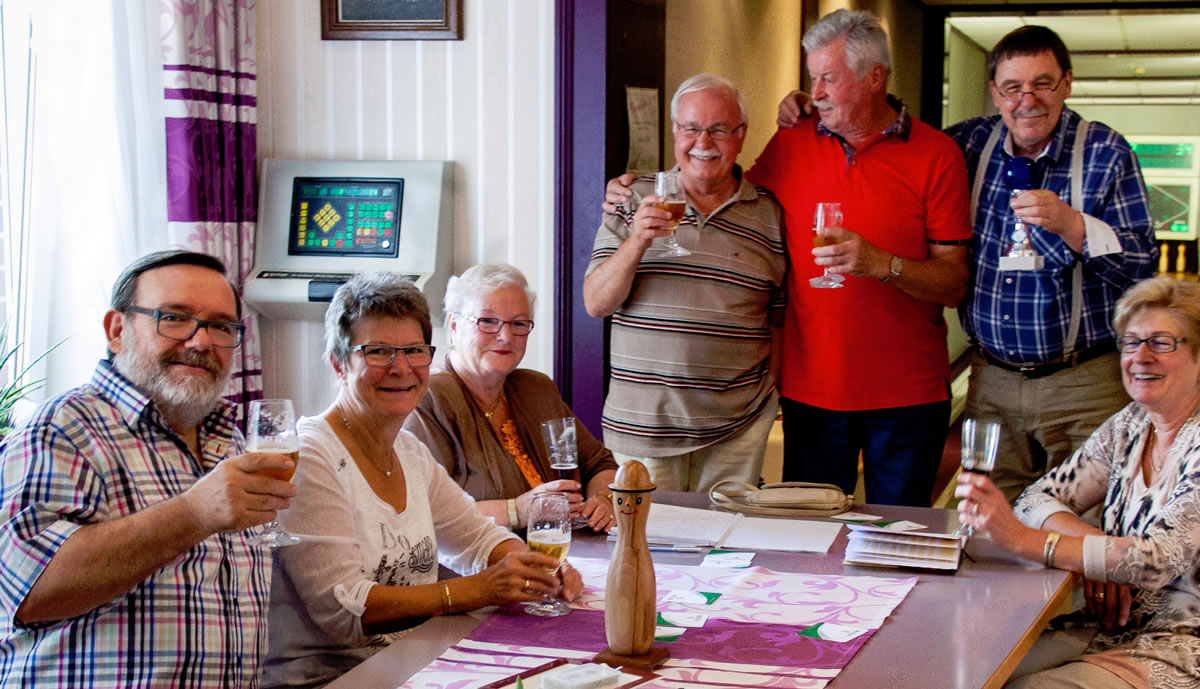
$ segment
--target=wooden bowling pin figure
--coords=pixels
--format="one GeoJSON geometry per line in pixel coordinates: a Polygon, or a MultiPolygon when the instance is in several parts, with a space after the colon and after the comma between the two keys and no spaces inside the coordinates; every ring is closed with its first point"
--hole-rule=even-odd
{"type": "Polygon", "coordinates": [[[654,572],[646,537],[646,528],[654,486],[644,465],[633,459],[621,465],[611,486],[618,529],[618,537],[608,571],[605,598],[605,631],[609,647],[597,657],[598,661],[651,669],[660,665],[669,654],[664,647],[652,647],[656,616],[656,589],[654,572]]]}

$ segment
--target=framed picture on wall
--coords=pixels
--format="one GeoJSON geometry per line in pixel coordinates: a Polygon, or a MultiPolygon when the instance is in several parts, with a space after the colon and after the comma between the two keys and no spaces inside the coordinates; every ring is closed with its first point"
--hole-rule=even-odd
{"type": "Polygon", "coordinates": [[[462,0],[321,0],[322,40],[462,40],[462,0]]]}

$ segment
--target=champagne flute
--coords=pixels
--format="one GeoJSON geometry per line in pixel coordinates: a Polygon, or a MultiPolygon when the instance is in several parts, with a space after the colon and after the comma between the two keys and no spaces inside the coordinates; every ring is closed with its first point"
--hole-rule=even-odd
{"type": "MultiPolygon", "coordinates": [[[[997,420],[990,418],[974,418],[968,417],[963,419],[961,435],[961,466],[963,471],[989,476],[994,467],[997,455],[1000,425],[997,420]]],[[[955,532],[956,536],[969,538],[973,533],[972,527],[962,523],[955,532]]]]}
{"type": "MultiPolygon", "coordinates": [[[[578,467],[576,433],[576,420],[573,416],[542,421],[541,425],[550,455],[551,461],[551,467],[556,473],[558,479],[571,480],[576,479],[576,471],[578,467]]],[[[587,526],[587,519],[580,514],[572,518],[572,529],[578,529],[587,526]]]]}
{"type": "MultiPolygon", "coordinates": [[[[289,471],[266,469],[255,473],[259,475],[290,482],[298,464],[299,448],[294,409],[290,399],[263,399],[251,401],[247,434],[247,451],[288,455],[293,461],[293,469],[289,471]]],[[[264,531],[248,539],[251,544],[275,548],[300,543],[300,538],[283,530],[276,519],[265,524],[264,531]]]]}
{"type": "MultiPolygon", "coordinates": [[[[552,575],[556,574],[570,549],[571,539],[571,523],[568,500],[564,494],[548,493],[535,496],[529,518],[527,532],[527,542],[530,549],[549,556],[557,560],[558,564],[547,572],[552,575]]],[[[525,604],[527,614],[551,617],[566,615],[569,611],[568,603],[547,592],[540,601],[533,601],[525,604]]]]}
{"type": "Polygon", "coordinates": [[[686,212],[686,197],[680,185],[678,173],[673,171],[661,171],[656,174],[655,183],[655,195],[663,199],[654,206],[659,209],[668,211],[671,215],[672,226],[662,228],[673,232],[664,239],[664,246],[659,255],[664,256],[686,256],[692,253],[679,245],[676,233],[681,219],[686,212]]]}
{"type": "MultiPolygon", "coordinates": [[[[826,234],[827,228],[841,227],[843,223],[843,217],[840,203],[834,202],[823,202],[817,204],[814,216],[813,233],[813,241],[814,247],[832,246],[837,244],[841,241],[826,234]]],[[[810,286],[817,288],[841,288],[844,276],[837,274],[830,274],[828,267],[825,267],[823,275],[809,280],[810,286]]]]}

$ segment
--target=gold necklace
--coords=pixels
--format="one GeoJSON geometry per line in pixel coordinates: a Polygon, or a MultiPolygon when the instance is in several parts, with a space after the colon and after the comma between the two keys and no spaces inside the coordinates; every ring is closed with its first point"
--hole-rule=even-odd
{"type": "Polygon", "coordinates": [[[352,441],[363,456],[367,458],[369,463],[378,471],[386,477],[390,477],[396,462],[396,458],[394,450],[390,450],[390,461],[383,467],[376,463],[373,457],[365,451],[357,439],[346,416],[343,411],[339,409],[339,414],[346,430],[352,441]]]}
{"type": "MultiPolygon", "coordinates": [[[[497,410],[504,404],[505,400],[505,394],[502,390],[502,393],[499,399],[491,408],[491,409],[484,412],[485,418],[490,421],[497,410]]],[[[483,407],[482,403],[480,406],[483,407]]]]}

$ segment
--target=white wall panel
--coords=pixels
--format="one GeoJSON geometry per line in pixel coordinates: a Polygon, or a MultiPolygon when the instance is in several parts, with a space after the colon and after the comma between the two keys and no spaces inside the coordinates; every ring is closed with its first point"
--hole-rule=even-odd
{"type": "MultiPolygon", "coordinates": [[[[466,0],[463,41],[321,41],[318,1],[262,0],[257,5],[259,141],[259,158],[450,160],[455,162],[454,272],[483,261],[506,261],[522,269],[539,295],[535,318],[539,324],[531,337],[524,365],[552,373],[553,298],[554,0],[466,0]]],[[[330,377],[319,363],[320,329],[319,324],[281,324],[264,321],[264,378],[267,395],[286,395],[298,400],[303,413],[315,413],[332,399],[330,377]]]]}

